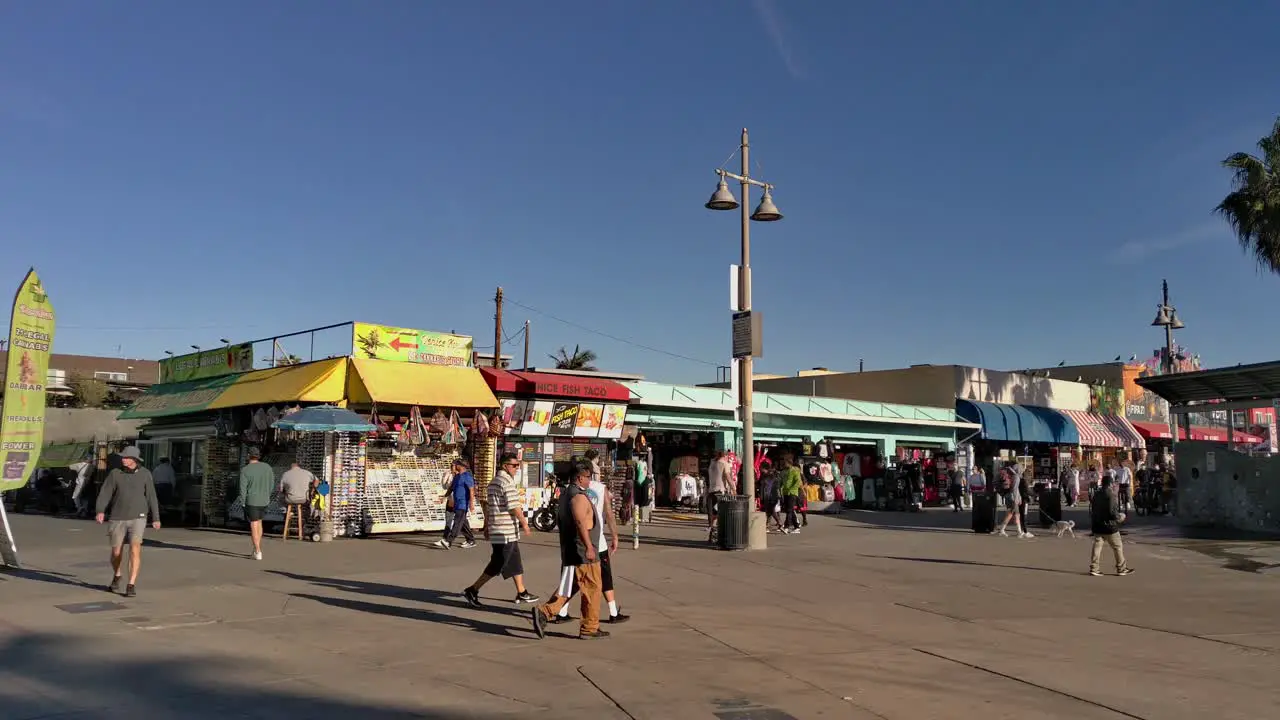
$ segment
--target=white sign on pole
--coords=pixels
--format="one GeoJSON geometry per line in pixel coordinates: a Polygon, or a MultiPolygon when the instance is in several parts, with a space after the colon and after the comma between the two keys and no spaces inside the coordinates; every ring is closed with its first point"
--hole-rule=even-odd
{"type": "Polygon", "coordinates": [[[729,310],[734,311],[739,309],[740,271],[740,267],[735,264],[730,266],[729,281],[729,310]]]}
{"type": "MultiPolygon", "coordinates": [[[[740,390],[739,386],[740,380],[740,364],[738,358],[731,359],[731,390],[732,396],[736,402],[740,395],[740,390]]],[[[740,405],[735,404],[734,409],[734,421],[741,421],[740,405]]]]}

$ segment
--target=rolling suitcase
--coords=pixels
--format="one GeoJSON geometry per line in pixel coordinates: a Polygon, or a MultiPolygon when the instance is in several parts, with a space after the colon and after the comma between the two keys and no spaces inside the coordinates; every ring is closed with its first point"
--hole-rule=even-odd
{"type": "Polygon", "coordinates": [[[973,494],[972,523],[972,528],[975,533],[989,534],[995,532],[996,522],[996,510],[993,496],[984,494],[973,494]]]}

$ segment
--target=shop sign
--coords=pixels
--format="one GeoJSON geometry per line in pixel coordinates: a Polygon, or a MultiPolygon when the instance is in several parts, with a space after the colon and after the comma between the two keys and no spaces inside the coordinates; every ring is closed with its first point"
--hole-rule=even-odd
{"type": "Polygon", "coordinates": [[[597,437],[603,421],[604,406],[600,404],[581,404],[574,430],[574,437],[583,438],[593,438],[597,437]]]}
{"type": "Polygon", "coordinates": [[[354,357],[404,362],[467,367],[472,366],[474,341],[472,337],[438,332],[356,322],[353,326],[353,353],[354,357]]]}
{"type": "Polygon", "coordinates": [[[133,417],[152,417],[204,410],[224,392],[226,388],[235,383],[237,376],[225,376],[195,383],[182,388],[162,389],[172,391],[158,391],[154,388],[141,396],[127,411],[127,415],[133,417]]]}
{"type": "Polygon", "coordinates": [[[577,422],[580,406],[575,403],[555,403],[549,422],[548,434],[552,436],[573,436],[577,422]]]}
{"type": "Polygon", "coordinates": [[[603,400],[608,399],[614,399],[612,389],[615,385],[611,383],[579,379],[544,378],[540,375],[535,382],[534,394],[542,396],[556,396],[603,400]]]}
{"type": "Polygon", "coordinates": [[[603,419],[597,436],[602,439],[620,439],[624,428],[627,405],[610,404],[603,407],[603,419]]]}
{"type": "Polygon", "coordinates": [[[40,455],[44,434],[48,367],[55,327],[55,312],[35,270],[31,269],[18,288],[12,308],[0,430],[0,491],[11,490],[25,485],[30,468],[35,468],[40,455]]]}
{"type": "Polygon", "coordinates": [[[253,345],[248,342],[217,349],[197,352],[165,359],[159,362],[160,384],[176,383],[246,372],[253,370],[253,345]]]}

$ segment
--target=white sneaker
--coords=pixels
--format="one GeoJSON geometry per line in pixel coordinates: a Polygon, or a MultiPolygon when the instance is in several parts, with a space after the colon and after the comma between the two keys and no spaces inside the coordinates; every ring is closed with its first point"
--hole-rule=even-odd
{"type": "Polygon", "coordinates": [[[450,545],[442,539],[440,539],[433,543],[433,547],[440,549],[446,550],[450,548],[450,545]]]}
{"type": "Polygon", "coordinates": [[[1008,537],[1007,531],[1003,528],[999,530],[998,535],[1002,537],[1008,537]]]}
{"type": "Polygon", "coordinates": [[[1035,537],[1032,533],[1028,532],[1024,532],[1019,535],[1019,537],[1024,538],[1033,538],[1035,537]]]}
{"type": "Polygon", "coordinates": [[[260,561],[264,558],[261,551],[254,551],[253,555],[253,559],[260,561]]]}

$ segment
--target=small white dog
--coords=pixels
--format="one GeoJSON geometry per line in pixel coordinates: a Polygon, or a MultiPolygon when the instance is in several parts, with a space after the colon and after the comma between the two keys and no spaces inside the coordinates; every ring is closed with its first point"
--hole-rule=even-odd
{"type": "Polygon", "coordinates": [[[1065,534],[1069,534],[1074,540],[1075,536],[1074,532],[1075,522],[1071,520],[1054,521],[1051,529],[1055,532],[1057,537],[1061,537],[1065,534]]]}

